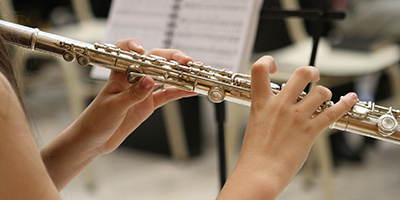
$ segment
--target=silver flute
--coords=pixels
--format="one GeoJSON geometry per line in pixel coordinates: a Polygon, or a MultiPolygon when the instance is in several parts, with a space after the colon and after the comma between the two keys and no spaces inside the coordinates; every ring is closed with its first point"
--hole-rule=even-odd
{"type": "MultiPolygon", "coordinates": [[[[126,73],[128,82],[135,83],[141,78],[146,75],[151,76],[157,84],[162,84],[164,89],[167,85],[190,91],[194,91],[207,96],[212,102],[217,103],[221,102],[225,100],[245,105],[250,106],[251,102],[251,76],[246,74],[235,73],[221,69],[217,69],[201,64],[190,62],[186,65],[182,65],[174,61],[169,61],[162,57],[152,55],[148,56],[131,51],[124,51],[113,45],[105,44],[91,44],[44,32],[36,28],[32,28],[0,20],[0,29],[6,43],[17,46],[61,57],[68,62],[76,60],[81,66],[94,65],[126,73]]],[[[377,105],[373,102],[357,101],[356,105],[351,108],[344,116],[330,126],[330,128],[362,135],[398,144],[400,144],[400,130],[398,122],[400,118],[400,110],[398,110],[377,105]]],[[[334,102],[326,101],[315,111],[317,114],[332,106],[334,102]]],[[[271,91],[276,94],[280,92],[281,86],[271,83],[271,91]]],[[[298,101],[302,100],[306,94],[304,91],[298,98],[298,101]]]]}

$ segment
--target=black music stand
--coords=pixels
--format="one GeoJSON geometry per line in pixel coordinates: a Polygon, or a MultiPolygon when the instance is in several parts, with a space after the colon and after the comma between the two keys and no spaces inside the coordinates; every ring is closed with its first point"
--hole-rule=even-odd
{"type": "MultiPolygon", "coordinates": [[[[315,21],[315,24],[312,36],[313,36],[313,44],[312,51],[309,63],[310,66],[315,66],[315,62],[316,56],[319,40],[321,37],[325,22],[327,21],[340,20],[345,18],[345,12],[340,12],[332,11],[328,10],[327,1],[325,0],[321,0],[318,8],[312,9],[288,10],[283,10],[279,8],[274,8],[262,9],[260,15],[260,19],[283,19],[287,17],[299,17],[308,20],[315,21]]],[[[216,117],[218,125],[218,140],[220,179],[220,185],[222,189],[226,181],[226,167],[225,144],[225,133],[224,129],[225,119],[225,106],[224,102],[215,105],[216,111],[216,117]]]]}

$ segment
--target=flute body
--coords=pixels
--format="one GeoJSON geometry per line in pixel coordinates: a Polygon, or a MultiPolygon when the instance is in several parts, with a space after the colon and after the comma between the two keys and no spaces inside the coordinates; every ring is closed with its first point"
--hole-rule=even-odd
{"type": "MultiPolygon", "coordinates": [[[[190,62],[186,65],[181,65],[174,61],[169,61],[164,58],[156,56],[148,56],[133,52],[124,51],[112,45],[95,43],[91,44],[56,35],[6,21],[0,20],[0,24],[1,32],[6,43],[17,46],[61,57],[68,62],[76,60],[81,66],[94,65],[127,73],[128,82],[133,83],[137,82],[143,76],[148,75],[152,77],[156,83],[166,86],[172,86],[190,91],[194,91],[207,96],[212,102],[217,103],[221,102],[225,100],[245,105],[250,106],[251,102],[251,75],[236,73],[190,62]]],[[[358,101],[355,106],[348,111],[344,116],[330,126],[330,128],[354,133],[398,144],[400,144],[400,129],[398,123],[400,116],[400,110],[384,107],[371,102],[358,101]]],[[[316,110],[316,114],[322,112],[334,104],[330,101],[326,101],[316,110]]],[[[281,86],[271,83],[271,91],[276,94],[280,92],[281,86]]],[[[299,102],[306,94],[303,92],[298,99],[299,102]]]]}

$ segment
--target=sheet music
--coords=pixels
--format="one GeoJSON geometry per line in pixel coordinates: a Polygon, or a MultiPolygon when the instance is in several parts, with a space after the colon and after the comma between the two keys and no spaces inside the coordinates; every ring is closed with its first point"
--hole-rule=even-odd
{"type": "MultiPolygon", "coordinates": [[[[146,50],[147,51],[154,48],[173,48],[178,49],[184,52],[196,61],[200,61],[207,65],[218,68],[236,72],[244,72],[247,68],[247,62],[251,52],[258,22],[258,17],[262,2],[261,0],[114,0],[111,7],[108,22],[108,29],[105,42],[114,44],[120,39],[135,37],[141,40],[146,50]]],[[[109,76],[107,70],[102,68],[100,73],[95,68],[92,72],[92,77],[97,78],[104,78],[109,76]]]]}
{"type": "Polygon", "coordinates": [[[105,42],[115,44],[119,39],[132,38],[132,37],[140,39],[144,44],[146,51],[155,48],[159,48],[163,47],[162,41],[164,38],[168,20],[171,13],[174,0],[114,0],[111,5],[105,42]]]}

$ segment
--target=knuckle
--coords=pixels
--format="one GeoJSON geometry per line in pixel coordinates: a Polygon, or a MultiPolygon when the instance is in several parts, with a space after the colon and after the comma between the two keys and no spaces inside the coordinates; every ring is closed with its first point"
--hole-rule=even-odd
{"type": "Polygon", "coordinates": [[[303,78],[307,80],[313,79],[312,78],[312,73],[310,69],[310,68],[305,67],[301,67],[297,69],[296,68],[295,74],[301,78],[303,78]]]}
{"type": "Polygon", "coordinates": [[[125,40],[120,39],[118,40],[117,40],[116,44],[115,42],[116,46],[118,46],[125,40]]]}
{"type": "Polygon", "coordinates": [[[330,99],[332,97],[332,93],[328,88],[321,86],[316,86],[314,89],[317,93],[326,99],[330,99]]]}
{"type": "Polygon", "coordinates": [[[326,115],[329,120],[331,121],[335,121],[336,120],[338,115],[336,111],[332,109],[328,110],[327,111],[327,115],[326,115]]]}
{"type": "Polygon", "coordinates": [[[251,105],[251,110],[258,111],[263,109],[264,107],[265,106],[256,99],[253,99],[251,105]]]}
{"type": "Polygon", "coordinates": [[[306,112],[302,111],[304,110],[299,109],[297,110],[291,114],[294,118],[293,119],[294,123],[297,124],[304,124],[306,127],[306,124],[304,122],[305,118],[304,116],[306,112]]]}
{"type": "Polygon", "coordinates": [[[121,39],[117,40],[117,43],[116,41],[115,46],[119,47],[122,46],[126,46],[127,44],[131,39],[129,38],[125,39],[121,39]]]}
{"type": "Polygon", "coordinates": [[[266,55],[257,60],[252,66],[252,73],[257,73],[262,71],[267,67],[271,67],[275,65],[275,61],[273,57],[268,55],[266,55]]]}
{"type": "Polygon", "coordinates": [[[171,49],[172,55],[171,57],[173,61],[174,60],[180,62],[182,62],[182,64],[186,64],[184,63],[183,63],[186,58],[187,58],[186,54],[179,50],[171,49]]]}
{"type": "Polygon", "coordinates": [[[268,55],[266,55],[261,58],[266,61],[269,65],[274,65],[275,64],[275,60],[272,56],[268,55]]]}
{"type": "Polygon", "coordinates": [[[174,96],[175,97],[172,91],[167,89],[167,90],[161,92],[164,94],[164,99],[167,103],[168,102],[172,100],[174,100],[174,96]]]}
{"type": "Polygon", "coordinates": [[[346,100],[341,100],[345,106],[347,110],[352,108],[354,104],[353,104],[350,102],[346,100]]]}
{"type": "Polygon", "coordinates": [[[151,49],[151,50],[147,52],[147,55],[156,55],[160,53],[160,52],[164,50],[159,48],[153,48],[155,49],[151,49]]]}
{"type": "MultiPolygon", "coordinates": [[[[288,107],[285,103],[281,102],[277,102],[279,103],[272,104],[272,108],[273,107],[278,111],[276,112],[283,113],[290,113],[290,111],[288,107]]],[[[293,114],[292,112],[291,114],[293,114]]]]}
{"type": "Polygon", "coordinates": [[[143,99],[143,95],[141,95],[141,93],[137,91],[136,87],[135,89],[130,89],[128,93],[130,99],[134,101],[140,100],[143,99]]]}
{"type": "Polygon", "coordinates": [[[254,74],[258,73],[262,71],[263,67],[262,63],[258,62],[257,62],[253,64],[251,69],[251,73],[254,74]]]}
{"type": "Polygon", "coordinates": [[[181,51],[176,49],[170,49],[173,53],[174,54],[185,54],[181,51]]]}

